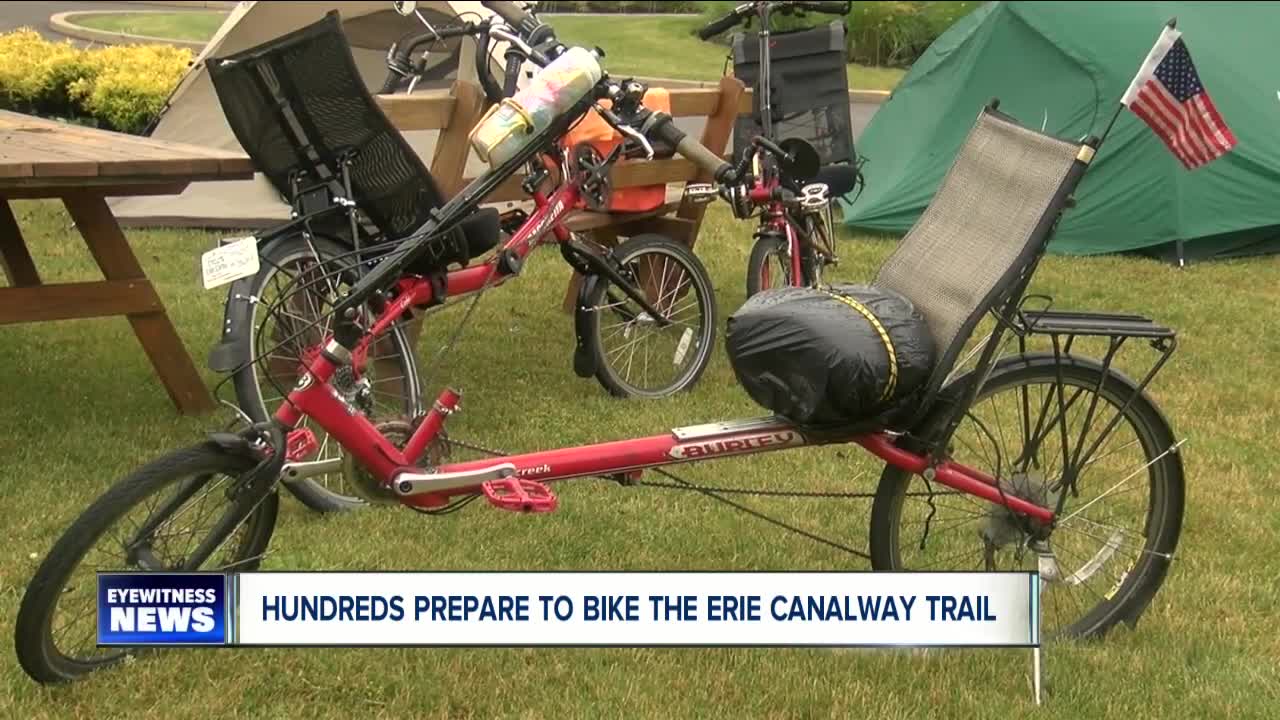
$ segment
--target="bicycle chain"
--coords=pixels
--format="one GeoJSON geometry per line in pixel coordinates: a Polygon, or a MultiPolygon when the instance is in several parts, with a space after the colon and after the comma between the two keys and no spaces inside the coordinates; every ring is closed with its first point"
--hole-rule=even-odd
{"type": "MultiPolygon", "coordinates": [[[[625,484],[632,486],[723,494],[734,494],[764,497],[796,497],[838,499],[871,499],[876,495],[872,492],[820,492],[775,490],[744,488],[733,488],[703,485],[684,481],[667,483],[641,480],[625,484]]],[[[508,456],[512,454],[449,437],[449,444],[496,457],[508,456]]],[[[600,476],[602,480],[614,481],[612,477],[600,476]]],[[[656,470],[660,473],[666,475],[666,471],[656,470]]]]}

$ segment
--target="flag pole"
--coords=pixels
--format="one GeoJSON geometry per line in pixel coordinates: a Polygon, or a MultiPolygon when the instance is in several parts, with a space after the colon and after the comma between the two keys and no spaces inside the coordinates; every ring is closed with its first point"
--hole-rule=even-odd
{"type": "MultiPolygon", "coordinates": [[[[1095,151],[1099,149],[1110,133],[1126,106],[1121,101],[1117,107],[1105,130],[1099,139],[1095,151]]],[[[1165,24],[1166,28],[1171,30],[1176,29],[1177,20],[1176,15],[1165,24]]]]}

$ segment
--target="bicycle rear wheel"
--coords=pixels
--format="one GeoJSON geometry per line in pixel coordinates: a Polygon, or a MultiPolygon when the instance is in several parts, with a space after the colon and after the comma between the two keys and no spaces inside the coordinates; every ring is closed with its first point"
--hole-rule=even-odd
{"type": "MultiPolygon", "coordinates": [[[[1048,538],[1054,572],[1042,576],[1042,627],[1046,636],[1100,637],[1120,622],[1135,624],[1165,579],[1181,530],[1185,491],[1183,470],[1170,426],[1151,400],[1128,379],[1091,362],[1065,356],[1058,362],[1052,355],[1026,355],[1001,363],[992,373],[959,426],[947,450],[952,459],[997,479],[1003,492],[1052,508],[1063,493],[1068,499],[1048,538]],[[1078,467],[1077,495],[1062,485],[1064,466],[1078,467]],[[1100,437],[1103,441],[1091,455],[1067,462],[1081,446],[1087,451],[1100,437]],[[1115,417],[1120,419],[1108,436],[1101,434],[1115,417]]],[[[1037,554],[1028,548],[1027,520],[1002,507],[886,465],[872,506],[870,547],[874,569],[882,571],[1011,571],[1044,569],[1037,554]]],[[[923,424],[925,437],[943,421],[940,412],[923,424]]],[[[974,381],[971,375],[957,379],[957,385],[974,381]]]]}
{"type": "MultiPolygon", "coordinates": [[[[296,381],[309,353],[314,353],[330,330],[330,323],[322,318],[331,311],[340,289],[350,280],[334,273],[350,269],[352,260],[343,257],[348,251],[336,242],[313,236],[309,241],[300,234],[283,237],[263,248],[261,269],[256,275],[238,282],[230,292],[254,299],[247,312],[229,313],[230,332],[249,335],[248,354],[240,365],[266,352],[267,356],[235,373],[233,380],[238,405],[255,423],[269,420],[296,381]],[[284,292],[290,297],[281,303],[284,292]]],[[[419,415],[420,397],[415,354],[407,333],[398,324],[372,346],[364,367],[333,381],[340,392],[351,393],[358,379],[369,378],[373,392],[371,405],[362,409],[373,422],[406,421],[419,415]]],[[[343,472],[333,472],[286,484],[292,495],[317,512],[343,512],[367,505],[349,486],[343,472]]],[[[300,426],[314,429],[320,447],[312,460],[330,460],[343,457],[344,449],[305,418],[300,426]]]]}
{"type": "Polygon", "coordinates": [[[97,648],[97,571],[249,571],[257,568],[273,534],[279,499],[274,489],[264,496],[246,491],[229,496],[243,475],[254,467],[256,462],[208,443],[169,453],[132,473],[105,493],[77,518],[51,549],[30,582],[20,605],[15,626],[15,649],[20,665],[29,676],[41,683],[69,682],[122,661],[132,652],[126,648],[97,648]],[[232,528],[230,524],[248,510],[246,519],[232,528]]]}

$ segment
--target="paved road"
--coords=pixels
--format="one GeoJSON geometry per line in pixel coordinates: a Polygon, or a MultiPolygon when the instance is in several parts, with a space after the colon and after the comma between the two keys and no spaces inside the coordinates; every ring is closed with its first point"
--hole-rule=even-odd
{"type": "Polygon", "coordinates": [[[6,32],[25,26],[35,29],[47,38],[54,40],[70,40],[80,45],[89,45],[84,41],[68,38],[49,29],[48,18],[54,14],[64,12],[89,11],[135,11],[160,8],[140,6],[136,4],[109,2],[44,2],[6,1],[0,3],[0,32],[6,32]]]}

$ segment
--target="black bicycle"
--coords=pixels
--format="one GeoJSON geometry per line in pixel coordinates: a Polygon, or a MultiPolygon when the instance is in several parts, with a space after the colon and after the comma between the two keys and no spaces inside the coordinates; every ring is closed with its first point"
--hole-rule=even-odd
{"type": "Polygon", "coordinates": [[[746,288],[747,296],[775,287],[815,287],[821,283],[823,270],[838,264],[831,204],[834,198],[847,196],[862,187],[861,160],[848,164],[823,164],[811,143],[797,137],[778,139],[772,57],[773,20],[779,16],[801,15],[808,11],[834,15],[848,15],[851,2],[780,2],[747,2],[698,31],[699,37],[705,41],[732,28],[758,22],[759,75],[753,91],[762,135],[754,139],[742,162],[749,171],[731,192],[730,205],[739,219],[760,219],[748,263],[746,288]]]}

